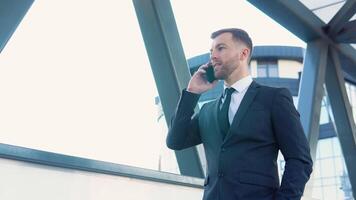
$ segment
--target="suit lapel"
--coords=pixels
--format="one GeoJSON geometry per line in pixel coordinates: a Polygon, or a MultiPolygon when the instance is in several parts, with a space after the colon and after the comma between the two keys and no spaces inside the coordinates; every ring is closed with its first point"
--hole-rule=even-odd
{"type": "MultiPolygon", "coordinates": [[[[254,81],[253,81],[246,92],[245,96],[244,96],[238,109],[231,124],[230,129],[236,129],[239,125],[248,110],[249,107],[253,101],[258,91],[259,85],[254,81]]],[[[225,141],[231,136],[230,131],[228,131],[226,138],[225,136],[225,141]]]]}

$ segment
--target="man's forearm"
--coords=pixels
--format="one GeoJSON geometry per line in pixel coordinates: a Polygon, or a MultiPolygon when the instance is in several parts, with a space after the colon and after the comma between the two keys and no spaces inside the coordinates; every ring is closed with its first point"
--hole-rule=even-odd
{"type": "Polygon", "coordinates": [[[181,97],[177,107],[176,112],[172,119],[169,129],[168,134],[166,141],[168,147],[175,150],[179,150],[193,146],[201,143],[199,132],[199,127],[198,120],[197,116],[192,118],[194,113],[194,109],[199,99],[200,95],[195,94],[188,92],[184,90],[181,97]]]}

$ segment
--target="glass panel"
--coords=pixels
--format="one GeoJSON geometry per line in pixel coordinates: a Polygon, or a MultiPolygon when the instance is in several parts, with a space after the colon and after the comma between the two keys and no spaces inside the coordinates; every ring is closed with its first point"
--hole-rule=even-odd
{"type": "Polygon", "coordinates": [[[336,3],[346,1],[344,0],[316,0],[318,1],[312,0],[300,0],[304,5],[310,9],[315,9],[319,7],[322,7],[327,5],[334,4],[336,3]]]}
{"type": "Polygon", "coordinates": [[[340,145],[339,140],[337,137],[336,137],[332,138],[332,139],[334,155],[335,156],[342,156],[340,145]]]}
{"type": "Polygon", "coordinates": [[[312,196],[313,198],[318,199],[322,199],[323,195],[322,187],[314,187],[313,189],[312,196]]]}
{"type": "Polygon", "coordinates": [[[348,196],[349,198],[352,194],[349,184],[349,179],[347,175],[344,160],[341,154],[340,145],[337,137],[326,139],[318,140],[318,145],[317,152],[323,152],[325,155],[325,149],[329,148],[335,150],[332,152],[330,152],[329,156],[322,155],[324,158],[317,157],[314,163],[313,177],[314,181],[313,188],[313,197],[323,199],[329,199],[325,197],[331,196],[335,199],[343,199],[343,196],[348,196]],[[332,147],[330,147],[330,143],[332,143],[332,147]]]}
{"type": "Polygon", "coordinates": [[[344,172],[345,169],[342,158],[341,157],[337,157],[333,159],[335,159],[335,171],[337,176],[342,176],[344,172]]]}
{"type": "Polygon", "coordinates": [[[336,199],[334,200],[338,199],[337,196],[337,188],[334,186],[326,186],[328,187],[324,187],[324,196],[328,198],[326,199],[336,199]]]}
{"type": "Polygon", "coordinates": [[[340,187],[344,193],[345,199],[352,199],[353,195],[352,192],[352,188],[348,177],[346,173],[347,172],[345,172],[342,177],[341,180],[341,187],[340,187]]]}
{"type": "Polygon", "coordinates": [[[1,124],[0,128],[1,142],[70,155],[154,169],[162,169],[165,162],[173,163],[173,168],[177,168],[173,156],[168,160],[162,151],[165,147],[166,127],[164,121],[159,120],[160,116],[155,100],[157,92],[140,31],[132,1],[109,1],[64,0],[62,1],[35,1],[28,13],[2,53],[0,59],[0,118],[1,124]]]}
{"type": "Polygon", "coordinates": [[[317,0],[319,1],[311,0],[300,0],[303,4],[311,10],[316,15],[323,21],[326,23],[328,23],[341,7],[345,4],[345,0],[317,0]]]}
{"type": "Polygon", "coordinates": [[[320,124],[324,124],[329,123],[329,118],[328,111],[326,107],[327,106],[323,106],[321,107],[320,118],[320,124]]]}
{"type": "Polygon", "coordinates": [[[322,183],[320,178],[316,179],[313,181],[313,187],[319,187],[323,184],[322,183]]]}
{"type": "Polygon", "coordinates": [[[313,177],[316,179],[321,177],[321,171],[320,160],[316,160],[313,167],[314,167],[313,173],[313,177]]]}
{"type": "Polygon", "coordinates": [[[332,140],[330,139],[323,139],[318,141],[318,146],[319,144],[318,148],[320,148],[320,158],[327,158],[332,156],[333,155],[333,151],[332,140]]]}
{"type": "Polygon", "coordinates": [[[328,159],[324,159],[320,160],[321,170],[321,176],[324,177],[330,177],[335,176],[335,172],[334,161],[332,158],[326,158],[328,159]]]}
{"type": "Polygon", "coordinates": [[[335,185],[336,182],[335,177],[331,177],[327,178],[323,178],[322,181],[323,186],[331,186],[335,185]]]}

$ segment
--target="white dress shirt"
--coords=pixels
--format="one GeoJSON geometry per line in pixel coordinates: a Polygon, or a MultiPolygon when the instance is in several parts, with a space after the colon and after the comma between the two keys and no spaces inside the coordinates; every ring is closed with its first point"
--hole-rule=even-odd
{"type": "MultiPolygon", "coordinates": [[[[231,87],[235,89],[235,90],[232,94],[231,98],[231,102],[230,102],[228,114],[229,122],[231,124],[236,113],[247,90],[253,80],[251,76],[250,75],[241,79],[234,83],[231,87]]],[[[224,93],[224,97],[220,105],[222,105],[225,99],[225,95],[226,96],[224,93]]],[[[225,84],[224,86],[224,92],[227,87],[225,84]]]]}

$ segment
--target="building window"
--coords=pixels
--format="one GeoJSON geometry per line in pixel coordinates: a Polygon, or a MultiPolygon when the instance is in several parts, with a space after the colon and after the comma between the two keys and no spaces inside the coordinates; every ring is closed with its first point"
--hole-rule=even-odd
{"type": "Polygon", "coordinates": [[[278,65],[277,60],[260,60],[262,61],[257,61],[257,76],[260,77],[278,77],[278,65]]]}

